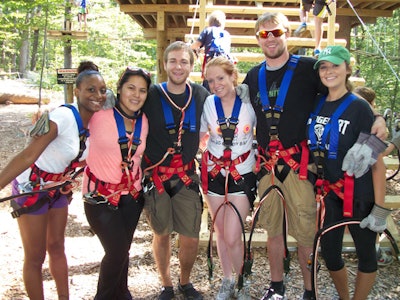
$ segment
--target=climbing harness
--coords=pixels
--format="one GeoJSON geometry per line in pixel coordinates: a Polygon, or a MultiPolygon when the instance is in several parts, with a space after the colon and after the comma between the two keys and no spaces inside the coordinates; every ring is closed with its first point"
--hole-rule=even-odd
{"type": "Polygon", "coordinates": [[[344,173],[344,178],[339,179],[336,183],[331,183],[324,179],[324,165],[326,146],[329,137],[329,142],[328,159],[336,159],[337,155],[337,150],[339,138],[339,124],[338,119],[348,107],[357,97],[353,94],[350,93],[340,104],[330,118],[329,122],[325,126],[322,135],[318,142],[315,130],[316,118],[326,100],[326,96],[322,97],[318,103],[316,108],[310,117],[308,123],[309,123],[308,136],[309,136],[308,145],[314,157],[314,161],[317,167],[317,179],[315,184],[317,208],[317,230],[323,226],[324,208],[323,200],[326,194],[332,190],[337,196],[343,200],[344,207],[343,212],[344,217],[353,217],[353,202],[354,180],[354,176],[350,176],[346,173],[344,173]]]}
{"type": "MultiPolygon", "coordinates": [[[[310,258],[312,277],[312,292],[316,300],[318,296],[317,289],[317,273],[320,267],[318,260],[318,251],[321,237],[326,233],[337,228],[348,225],[359,224],[362,220],[352,219],[353,213],[353,202],[354,180],[354,176],[349,176],[345,173],[343,178],[333,184],[324,179],[324,165],[326,146],[329,135],[329,142],[328,159],[337,159],[337,153],[339,130],[338,119],[356,97],[355,95],[349,94],[337,108],[330,118],[329,123],[325,125],[321,138],[317,141],[315,130],[316,119],[327,97],[321,98],[315,110],[311,115],[309,119],[309,138],[308,143],[311,151],[312,151],[317,168],[317,180],[315,185],[317,206],[317,222],[316,226],[317,232],[315,236],[312,255],[310,258]],[[337,196],[343,200],[343,216],[350,219],[341,220],[328,226],[324,226],[325,209],[324,198],[332,190],[337,196]]],[[[389,239],[393,248],[398,258],[399,251],[396,242],[387,228],[384,232],[389,239]]]]}
{"type": "Polygon", "coordinates": [[[267,127],[269,130],[270,141],[267,149],[258,148],[259,155],[257,161],[255,170],[257,173],[261,171],[260,160],[262,156],[267,157],[269,162],[263,166],[267,172],[271,172],[271,168],[275,168],[280,158],[284,160],[287,166],[283,168],[282,172],[276,172],[276,176],[283,182],[289,172],[288,168],[292,168],[294,171],[299,173],[300,179],[305,180],[308,178],[309,172],[307,171],[308,159],[308,148],[305,141],[286,150],[279,139],[278,127],[281,115],[283,111],[284,104],[286,97],[294,72],[299,60],[299,56],[292,55],[289,60],[287,69],[284,75],[276,101],[275,105],[272,107],[268,96],[266,72],[266,63],[264,62],[260,68],[258,76],[258,85],[260,93],[260,98],[262,105],[262,111],[264,112],[267,122],[267,127]],[[293,159],[292,155],[302,152],[300,163],[293,159]]]}
{"type": "MultiPolygon", "coordinates": [[[[314,239],[313,252],[311,271],[312,281],[312,292],[314,299],[318,299],[317,273],[319,268],[318,255],[318,251],[320,244],[320,240],[323,235],[333,230],[343,226],[360,224],[362,220],[356,219],[348,219],[346,220],[342,220],[325,227],[322,227],[316,234],[314,239]]],[[[399,260],[399,249],[395,240],[393,236],[387,228],[383,232],[389,240],[394,251],[396,255],[395,257],[399,260]]]]}
{"type": "MultiPolygon", "coordinates": [[[[209,280],[212,281],[214,268],[212,250],[214,226],[219,212],[225,205],[232,209],[238,218],[242,229],[243,251],[243,267],[246,256],[246,240],[244,224],[239,211],[233,203],[228,200],[229,186],[229,177],[232,177],[234,183],[243,187],[243,189],[251,204],[253,203],[255,196],[245,184],[243,178],[237,170],[236,165],[243,162],[248,158],[250,151],[243,154],[235,159],[231,157],[234,136],[239,119],[238,120],[242,102],[237,94],[236,96],[231,116],[227,119],[224,113],[220,97],[214,96],[214,102],[218,118],[217,123],[219,126],[223,139],[224,150],[222,156],[218,158],[213,155],[207,150],[203,153],[202,160],[202,168],[201,172],[203,193],[207,194],[208,190],[208,183],[209,175],[211,180],[216,180],[217,176],[223,177],[220,170],[225,169],[224,188],[224,201],[217,209],[213,218],[211,227],[207,252],[208,254],[208,262],[209,280]],[[210,172],[207,171],[208,161],[211,160],[213,168],[210,172]]],[[[238,285],[239,291],[243,286],[243,281],[244,269],[242,266],[238,281],[238,285]]]]}
{"type": "Polygon", "coordinates": [[[262,106],[262,110],[265,115],[270,140],[266,150],[259,146],[255,170],[256,173],[265,174],[271,174],[271,184],[261,197],[257,208],[253,215],[252,225],[247,248],[245,268],[246,275],[251,274],[252,257],[251,250],[251,241],[261,207],[272,191],[276,192],[282,201],[284,213],[283,218],[283,228],[285,253],[283,262],[286,275],[290,270],[290,254],[287,245],[287,214],[284,193],[275,183],[273,178],[277,177],[283,183],[291,168],[298,174],[301,180],[307,180],[309,173],[307,169],[309,152],[305,141],[288,149],[284,148],[279,138],[278,126],[283,109],[289,87],[295,70],[300,58],[298,55],[292,55],[289,60],[287,68],[284,74],[275,105],[271,107],[267,89],[267,78],[266,61],[261,66],[258,75],[258,85],[262,106]],[[285,163],[280,171],[278,171],[278,159],[282,159],[285,163]],[[299,164],[292,156],[301,152],[301,159],[299,164]]]}
{"type": "Polygon", "coordinates": [[[193,171],[195,166],[193,161],[183,165],[182,152],[182,137],[186,130],[190,132],[196,132],[196,104],[192,92],[192,88],[190,83],[186,83],[186,91],[187,99],[184,106],[180,107],[168,96],[167,83],[164,82],[156,86],[159,92],[167,130],[173,142],[173,147],[168,147],[166,152],[159,162],[153,164],[145,154],[144,158],[148,166],[144,171],[145,175],[143,179],[145,193],[155,187],[160,194],[165,191],[169,194],[171,198],[184,186],[196,190],[198,186],[194,184],[188,173],[193,171]],[[178,128],[174,119],[172,108],[180,112],[178,128]],[[174,187],[170,185],[169,180],[176,174],[180,179],[174,187]],[[172,157],[169,166],[160,166],[170,154],[172,157]],[[150,175],[149,171],[152,171],[150,175]]]}
{"type": "Polygon", "coordinates": [[[122,158],[121,163],[121,167],[122,175],[119,183],[115,184],[105,182],[99,179],[91,172],[89,166],[86,167],[85,172],[88,177],[88,192],[83,197],[85,202],[89,204],[107,204],[110,209],[116,210],[118,207],[119,200],[123,191],[128,191],[136,201],[140,197],[140,192],[134,187],[134,183],[138,178],[133,178],[131,173],[133,165],[133,161],[132,159],[135,154],[137,149],[141,143],[142,118],[143,114],[140,112],[133,117],[129,117],[134,125],[134,130],[130,138],[128,138],[123,117],[116,106],[113,108],[114,118],[116,122],[119,136],[118,141],[122,158]],[[90,184],[92,181],[95,185],[94,190],[90,190],[90,184]]]}
{"type": "Polygon", "coordinates": [[[61,106],[68,107],[72,111],[78,127],[80,145],[77,157],[73,160],[70,163],[62,173],[51,173],[41,170],[36,164],[32,164],[29,178],[29,182],[22,186],[20,185],[21,190],[20,194],[5,198],[2,201],[18,198],[22,196],[28,196],[28,197],[23,206],[16,209],[11,213],[14,218],[19,217],[21,214],[28,213],[38,210],[52,199],[58,198],[63,194],[68,194],[79,184],[75,179],[83,170],[76,171],[77,167],[79,167],[79,160],[86,148],[86,140],[89,135],[89,131],[83,127],[83,123],[78,111],[73,105],[65,104],[61,106]],[[44,195],[40,195],[41,192],[48,192],[44,195]]]}

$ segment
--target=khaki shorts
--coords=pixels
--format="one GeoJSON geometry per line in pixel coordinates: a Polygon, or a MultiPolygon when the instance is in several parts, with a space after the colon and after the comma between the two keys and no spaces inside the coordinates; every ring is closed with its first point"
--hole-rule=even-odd
{"type": "MultiPolygon", "coordinates": [[[[147,219],[154,232],[159,235],[168,235],[174,231],[187,237],[198,238],[200,229],[202,212],[203,206],[200,193],[183,186],[179,192],[172,198],[165,191],[160,195],[155,187],[147,193],[144,194],[145,202],[144,211],[147,219]]],[[[191,177],[194,182],[198,183],[199,181],[197,174],[189,177],[191,177]]],[[[179,179],[171,181],[171,186],[175,186],[179,180],[179,179]]]]}
{"type": "MultiPolygon", "coordinates": [[[[316,227],[316,205],[314,189],[312,184],[307,180],[300,180],[297,174],[291,169],[283,184],[275,177],[274,181],[277,186],[281,188],[284,196],[287,214],[288,232],[300,245],[307,247],[312,247],[313,245],[316,227]]],[[[283,230],[283,203],[282,199],[275,190],[272,190],[267,198],[262,203],[259,214],[258,223],[261,227],[267,230],[268,236],[273,237],[282,234],[283,230]]],[[[271,175],[265,175],[260,180],[258,188],[258,194],[260,198],[270,185],[271,175]]],[[[314,165],[309,165],[309,171],[314,165]]]]}

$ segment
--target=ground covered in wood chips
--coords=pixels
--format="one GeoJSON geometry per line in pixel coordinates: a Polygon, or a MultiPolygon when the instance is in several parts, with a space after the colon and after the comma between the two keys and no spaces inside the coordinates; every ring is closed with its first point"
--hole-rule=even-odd
{"type": "MultiPolygon", "coordinates": [[[[77,190],[70,206],[69,218],[66,233],[66,251],[68,259],[70,280],[70,299],[93,299],[97,283],[99,264],[103,255],[103,250],[96,236],[91,235],[83,210],[82,202],[77,190]]],[[[0,203],[0,274],[1,278],[0,287],[0,299],[28,299],[24,289],[22,278],[23,250],[20,239],[16,220],[11,217],[8,202],[0,203]]],[[[160,289],[160,285],[152,253],[151,244],[152,232],[142,216],[135,235],[130,254],[129,284],[131,292],[135,299],[156,299],[160,289]]],[[[0,105],[0,170],[17,153],[24,147],[28,141],[26,134],[31,124],[30,116],[38,110],[38,105],[14,105],[0,105]]],[[[208,279],[208,273],[206,248],[202,246],[199,250],[198,258],[192,271],[192,281],[195,287],[203,294],[205,299],[214,299],[219,286],[222,274],[218,262],[214,249],[214,261],[216,265],[214,272],[214,280],[210,283],[208,279]]],[[[399,272],[400,261],[395,260],[391,265],[379,268],[377,280],[369,299],[400,299],[399,272]]],[[[269,268],[267,260],[267,252],[265,248],[252,249],[254,253],[253,274],[248,280],[251,296],[255,299],[259,299],[268,284],[269,276],[269,268]]],[[[295,252],[291,252],[292,256],[291,270],[286,279],[287,299],[301,299],[303,291],[302,281],[295,252]]],[[[318,285],[319,299],[328,300],[337,299],[334,288],[322,261],[322,265],[318,277],[318,285]]],[[[0,94],[7,89],[19,94],[23,91],[30,94],[38,93],[37,89],[28,87],[20,82],[0,80],[0,94]]],[[[47,259],[44,265],[43,279],[46,299],[52,300],[57,298],[55,286],[48,269],[47,259]]],[[[345,253],[351,282],[356,274],[357,258],[353,252],[345,253]]],[[[174,237],[174,251],[171,258],[172,270],[175,285],[177,284],[179,268],[176,249],[177,242],[174,237]]],[[[55,107],[61,104],[64,97],[58,93],[50,94],[50,104],[41,107],[43,109],[55,107]]],[[[398,179],[389,183],[388,190],[392,193],[398,193],[399,188],[398,179]]],[[[0,198],[10,195],[10,190],[8,185],[0,194],[0,198]]],[[[400,214],[394,211],[393,216],[398,226],[400,214]]],[[[183,299],[182,295],[176,292],[176,299],[183,299]]]]}

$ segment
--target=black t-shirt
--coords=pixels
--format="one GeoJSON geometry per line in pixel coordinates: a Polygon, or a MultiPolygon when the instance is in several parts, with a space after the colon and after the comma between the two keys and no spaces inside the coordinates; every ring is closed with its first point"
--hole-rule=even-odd
{"type": "MultiPolygon", "coordinates": [[[[178,136],[177,130],[178,126],[176,126],[176,133],[171,135],[166,128],[166,122],[160,97],[160,93],[156,86],[152,86],[149,91],[143,110],[147,117],[149,122],[149,131],[146,143],[145,155],[149,158],[152,164],[159,162],[167,151],[168,148],[173,148],[178,136]]],[[[202,113],[204,101],[209,94],[205,88],[197,84],[191,84],[192,88],[192,101],[195,101],[196,107],[196,131],[192,132],[185,130],[182,136],[182,151],[183,163],[186,164],[194,159],[198,150],[199,144],[200,118],[202,113]]],[[[184,107],[188,96],[186,92],[179,95],[168,93],[170,97],[178,107],[184,107]]],[[[172,112],[175,124],[179,124],[181,115],[180,111],[169,104],[172,108],[172,112]]],[[[171,155],[170,154],[165,161],[160,165],[170,165],[171,155]]],[[[144,159],[142,165],[147,166],[144,159]]]]}
{"type": "MultiPolygon", "coordinates": [[[[318,75],[313,66],[316,60],[310,57],[300,57],[299,61],[293,75],[284,104],[278,127],[279,137],[284,147],[287,148],[291,147],[306,139],[306,128],[307,120],[314,106],[315,100],[318,93],[326,94],[326,90],[321,83],[318,75]]],[[[269,142],[269,129],[267,125],[265,114],[262,110],[262,104],[260,98],[258,84],[258,75],[261,64],[249,70],[244,82],[249,86],[250,94],[250,98],[257,116],[257,125],[256,132],[258,144],[265,149],[269,142]]],[[[288,61],[282,68],[274,71],[268,71],[266,76],[268,96],[271,106],[275,105],[276,100],[283,77],[288,65],[288,61]]]]}
{"type": "MultiPolygon", "coordinates": [[[[338,119],[339,125],[339,135],[337,147],[337,155],[336,159],[328,159],[328,150],[325,150],[324,178],[334,183],[343,178],[342,163],[347,152],[355,143],[359,136],[360,132],[364,132],[369,133],[374,121],[373,113],[367,101],[358,98],[352,102],[338,119]]],[[[316,117],[316,122],[314,126],[314,131],[317,141],[321,141],[321,137],[325,127],[328,123],[332,115],[349,94],[349,93],[337,100],[330,102],[325,102],[321,110],[316,117]]],[[[370,169],[365,175],[355,180],[354,198],[362,198],[373,199],[373,193],[372,174],[370,169]]],[[[330,135],[328,133],[325,148],[329,150],[329,139],[330,135]]]]}

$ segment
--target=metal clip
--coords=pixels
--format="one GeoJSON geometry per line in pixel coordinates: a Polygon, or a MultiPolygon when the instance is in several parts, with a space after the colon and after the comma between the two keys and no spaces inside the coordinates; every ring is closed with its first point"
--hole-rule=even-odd
{"type": "Polygon", "coordinates": [[[108,204],[109,202],[105,197],[97,193],[91,192],[89,192],[83,195],[83,201],[91,205],[108,204]]]}

